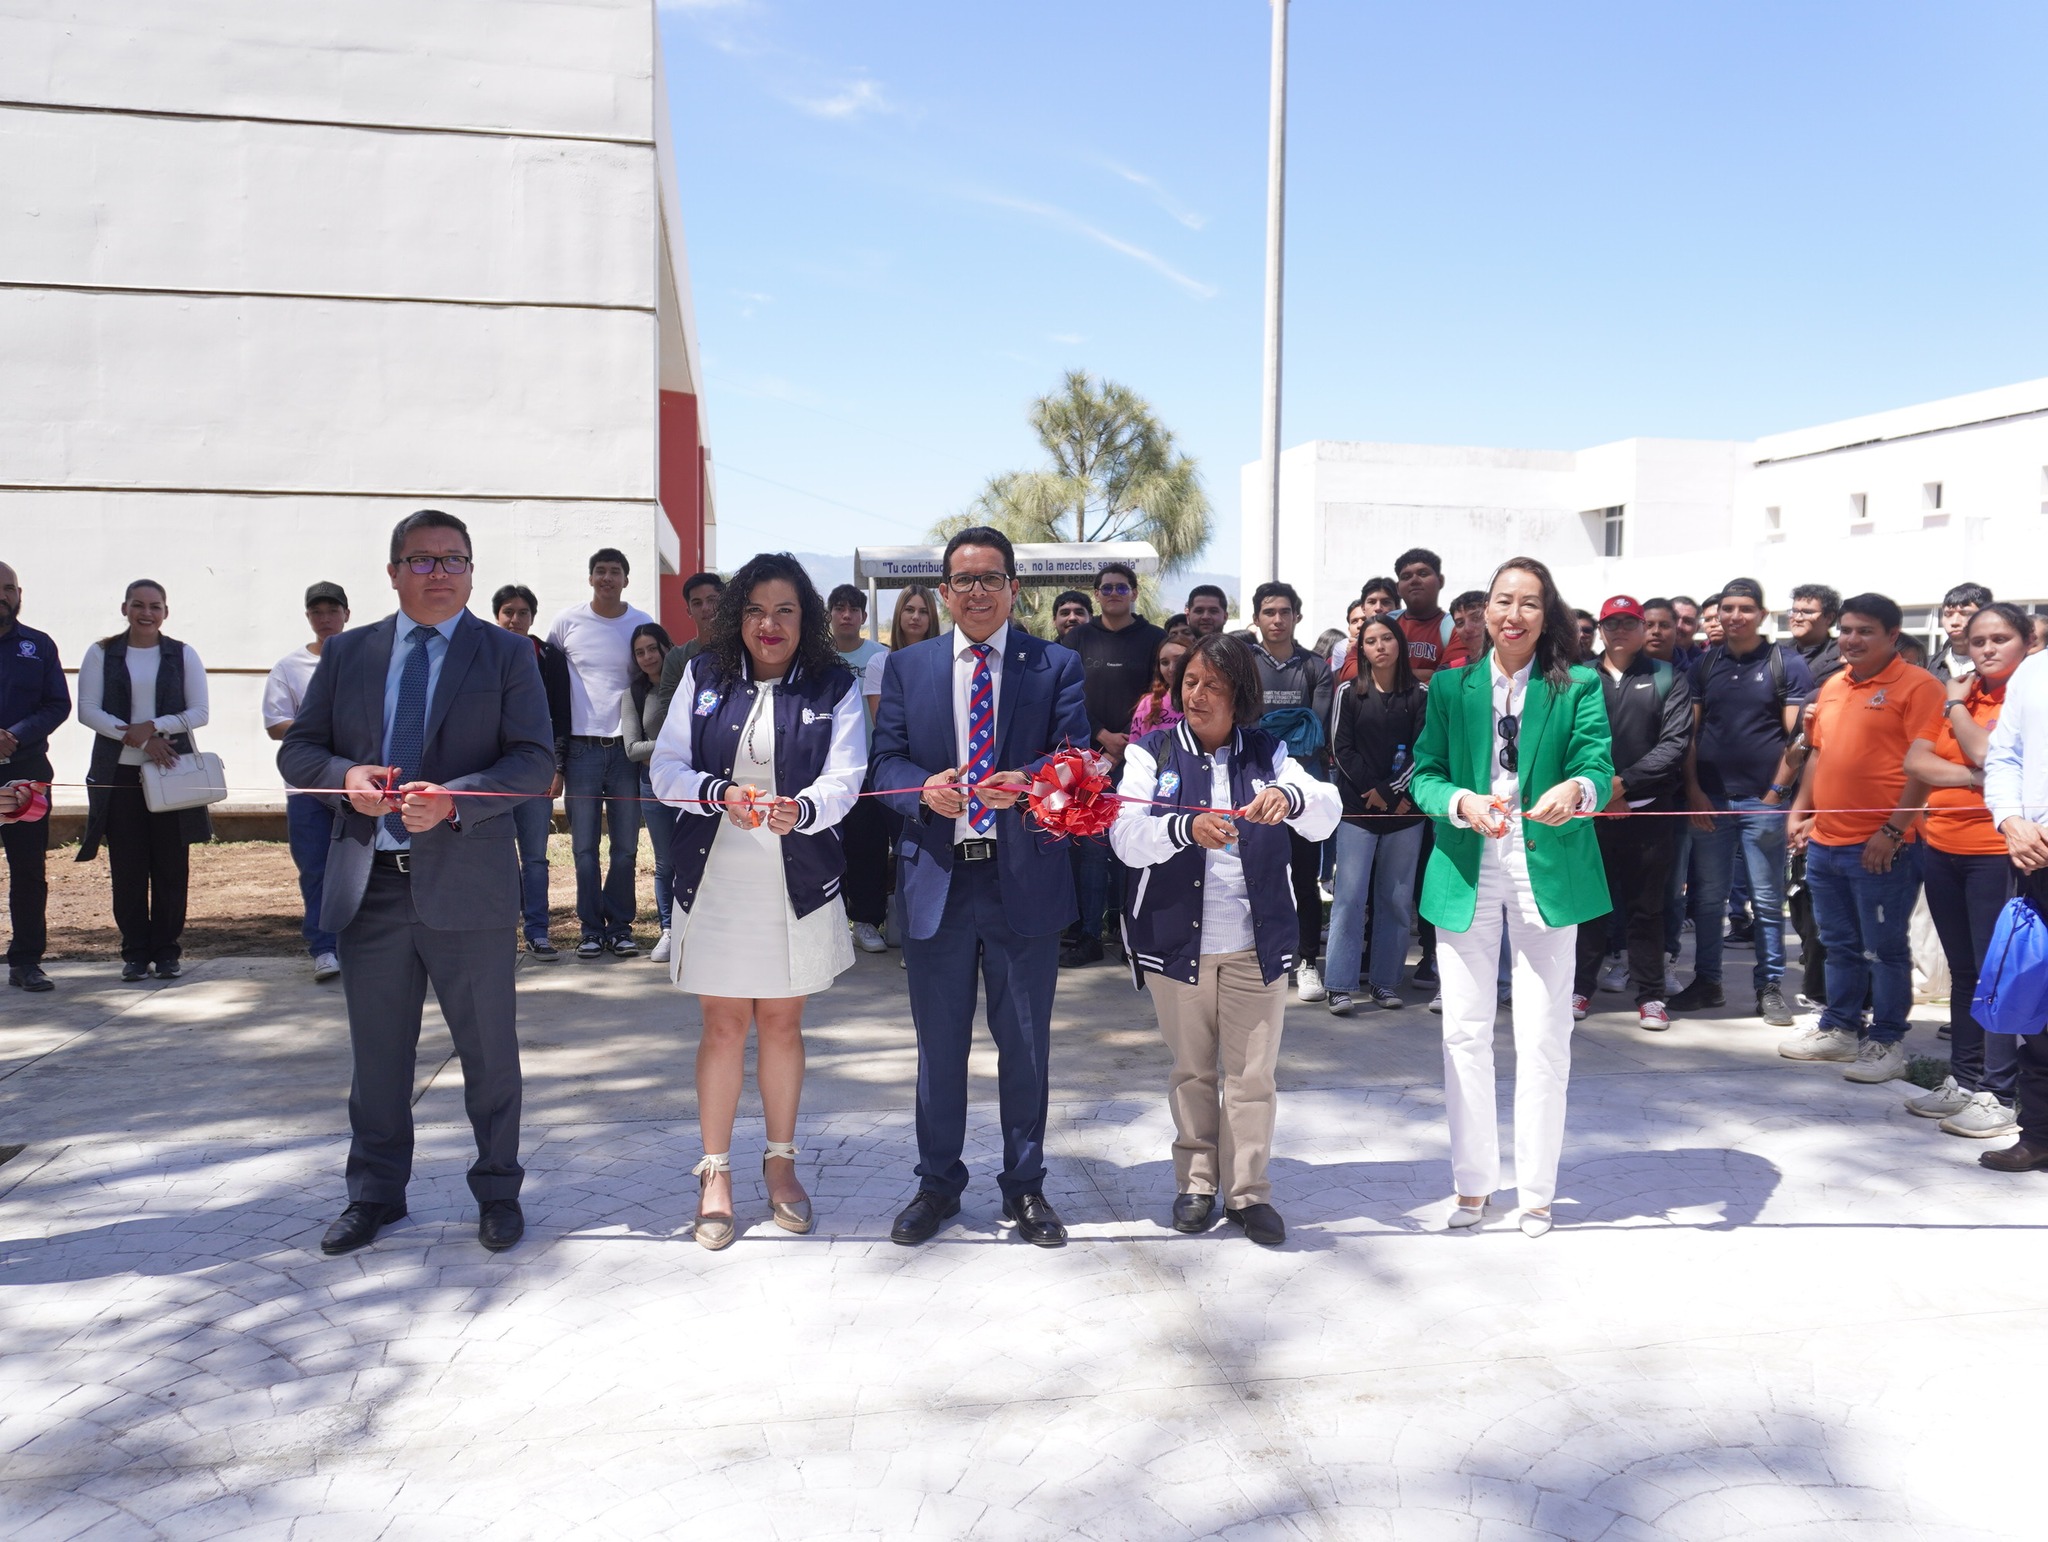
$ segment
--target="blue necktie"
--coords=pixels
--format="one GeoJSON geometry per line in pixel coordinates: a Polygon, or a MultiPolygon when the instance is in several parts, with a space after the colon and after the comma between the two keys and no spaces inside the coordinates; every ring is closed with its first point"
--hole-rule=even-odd
{"type": "MultiPolygon", "coordinates": [[[[436,634],[436,628],[417,624],[408,635],[410,650],[405,661],[390,737],[389,754],[398,771],[398,784],[418,779],[423,751],[429,675],[428,640],[436,634]]],[[[382,817],[386,831],[399,841],[409,844],[410,836],[399,813],[394,811],[382,817]]]]}
{"type": "MultiPolygon", "coordinates": [[[[969,709],[968,763],[965,769],[966,779],[972,783],[978,782],[994,770],[993,736],[994,724],[992,673],[987,662],[992,647],[985,642],[970,647],[975,660],[971,677],[969,709]]],[[[979,834],[986,834],[994,823],[994,812],[985,806],[976,795],[970,794],[967,810],[970,827],[979,834]]]]}

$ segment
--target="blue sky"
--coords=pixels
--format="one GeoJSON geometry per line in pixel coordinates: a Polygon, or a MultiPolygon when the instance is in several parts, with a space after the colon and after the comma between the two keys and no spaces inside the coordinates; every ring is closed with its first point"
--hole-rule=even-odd
{"type": "MultiPolygon", "coordinates": [[[[1965,3],[1431,4],[1293,0],[1285,442],[1330,438],[1574,448],[1628,436],[1746,437],[2048,374],[2048,201],[2042,198],[2048,5],[1965,3]]],[[[663,0],[662,23],[726,564],[765,546],[843,553],[859,543],[908,541],[969,502],[989,474],[1038,461],[1023,414],[1070,367],[1108,374],[1145,394],[1202,467],[1218,520],[1205,568],[1236,570],[1239,466],[1258,455],[1268,10],[1264,0],[947,0],[663,0]]]]}

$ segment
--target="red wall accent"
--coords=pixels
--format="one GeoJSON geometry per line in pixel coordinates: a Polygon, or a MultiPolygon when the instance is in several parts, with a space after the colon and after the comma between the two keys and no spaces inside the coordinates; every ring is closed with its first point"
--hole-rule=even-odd
{"type": "Polygon", "coordinates": [[[659,500],[678,537],[680,550],[679,575],[661,577],[659,606],[661,622],[676,643],[695,637],[682,596],[682,578],[702,568],[704,548],[704,458],[697,398],[693,393],[659,391],[659,500]]]}

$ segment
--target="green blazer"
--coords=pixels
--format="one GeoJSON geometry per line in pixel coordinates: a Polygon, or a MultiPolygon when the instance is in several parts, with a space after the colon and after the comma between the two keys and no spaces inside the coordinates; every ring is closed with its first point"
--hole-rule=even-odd
{"type": "MultiPolygon", "coordinates": [[[[1471,665],[1437,672],[1430,680],[1426,718],[1416,750],[1410,797],[1435,822],[1435,845],[1424,878],[1419,913],[1439,928],[1460,933],[1472,927],[1484,834],[1450,823],[1452,797],[1462,790],[1487,795],[1493,776],[1492,662],[1490,656],[1471,665]]],[[[1613,775],[1610,731],[1602,689],[1593,670],[1575,665],[1569,686],[1559,692],[1533,673],[1520,715],[1519,782],[1523,810],[1560,782],[1582,775],[1605,793],[1613,775]]],[[[1539,912],[1550,927],[1571,926],[1609,913],[1611,902],[1593,821],[1576,818],[1559,827],[1524,822],[1529,874],[1539,912]]]]}

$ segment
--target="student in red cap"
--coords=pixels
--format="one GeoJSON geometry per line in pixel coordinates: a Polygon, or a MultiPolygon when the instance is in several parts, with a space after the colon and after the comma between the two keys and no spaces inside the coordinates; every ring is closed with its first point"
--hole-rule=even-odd
{"type": "MultiPolygon", "coordinates": [[[[1629,987],[1633,992],[1642,1029],[1662,1032],[1671,1023],[1665,1000],[1663,935],[1666,887],[1674,855],[1678,820],[1663,813],[1682,808],[1685,757],[1692,738],[1692,696],[1684,673],[1645,652],[1647,636],[1643,607],[1631,596],[1617,595],[1604,602],[1597,619],[1606,649],[1596,660],[1611,736],[1614,771],[1610,793],[1596,828],[1608,889],[1626,930],[1629,987]]],[[[1586,1015],[1614,915],[1579,925],[1573,1014],[1586,1015]]]]}

